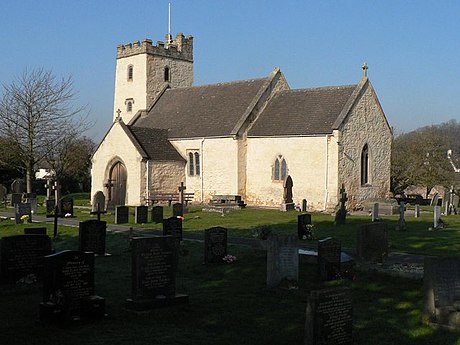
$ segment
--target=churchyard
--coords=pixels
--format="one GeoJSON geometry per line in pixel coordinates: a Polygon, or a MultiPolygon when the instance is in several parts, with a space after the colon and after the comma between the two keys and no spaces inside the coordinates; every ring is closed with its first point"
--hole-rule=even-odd
{"type": "MultiPolygon", "coordinates": [[[[306,320],[320,314],[336,313],[340,310],[341,320],[352,320],[353,329],[350,333],[354,344],[460,344],[460,333],[434,329],[422,323],[424,304],[424,288],[422,279],[417,275],[410,279],[378,272],[379,265],[354,270],[344,279],[326,280],[322,277],[329,264],[321,265],[321,273],[315,259],[301,254],[297,260],[291,260],[292,245],[297,237],[297,216],[302,213],[249,208],[224,214],[204,211],[191,207],[182,222],[184,239],[189,234],[201,234],[205,239],[205,230],[217,226],[223,227],[206,235],[208,242],[183,240],[177,249],[167,249],[175,254],[167,259],[163,250],[161,258],[175,267],[175,293],[187,296],[187,301],[146,313],[130,310],[129,306],[142,311],[145,298],[151,291],[147,285],[139,285],[140,279],[134,279],[131,265],[133,251],[145,259],[159,257],[153,252],[142,254],[142,245],[136,238],[150,237],[152,230],[162,230],[162,224],[150,222],[146,224],[135,224],[135,208],[129,208],[129,222],[122,225],[135,228],[134,234],[127,231],[119,233],[107,232],[102,250],[98,245],[101,235],[94,235],[96,215],[91,215],[89,208],[74,207],[74,216],[68,219],[81,221],[92,220],[79,228],[60,225],[57,239],[50,242],[56,253],[66,250],[91,250],[100,254],[94,258],[94,294],[103,297],[104,310],[97,304],[93,309],[104,317],[76,320],[63,324],[52,322],[39,322],[39,304],[44,301],[42,279],[3,284],[0,297],[0,344],[183,344],[303,344],[306,336],[313,328],[306,327],[306,320]],[[272,236],[263,247],[239,246],[232,244],[231,237],[254,239],[254,233],[260,233],[269,229],[272,236]],[[219,263],[214,256],[225,253],[235,256],[237,261],[219,263]],[[341,303],[333,302],[333,309],[323,307],[343,295],[352,298],[341,303]],[[292,270],[288,279],[272,273],[283,272],[283,265],[292,270]],[[222,242],[227,235],[229,241],[226,251],[222,242]],[[346,290],[324,290],[330,288],[350,288],[346,290]],[[311,310],[306,312],[307,300],[311,310]],[[82,238],[84,230],[90,233],[82,238]],[[205,254],[205,248],[213,248],[205,254]]],[[[418,218],[413,217],[411,209],[405,213],[406,231],[397,231],[398,216],[382,216],[382,223],[386,224],[389,251],[455,256],[460,248],[460,216],[454,215],[442,218],[446,226],[441,230],[428,231],[433,225],[433,214],[427,206],[418,218]]],[[[311,217],[314,239],[297,241],[303,246],[316,249],[319,241],[331,236],[338,241],[332,242],[322,241],[321,252],[326,261],[332,260],[338,246],[354,251],[358,243],[357,236],[361,224],[371,222],[371,217],[367,214],[348,216],[344,225],[334,226],[334,215],[313,213],[311,217]]],[[[52,238],[53,226],[52,219],[46,223],[15,224],[13,220],[0,221],[0,232],[2,237],[24,234],[24,228],[46,227],[48,235],[52,238]]],[[[111,212],[99,216],[104,223],[114,224],[116,216],[111,212]]],[[[172,207],[164,207],[164,220],[172,215],[172,207]]],[[[38,209],[37,216],[46,215],[44,209],[38,209]]],[[[75,199],[75,204],[85,205],[75,199]]],[[[88,272],[78,272],[82,276],[88,272]]]]}

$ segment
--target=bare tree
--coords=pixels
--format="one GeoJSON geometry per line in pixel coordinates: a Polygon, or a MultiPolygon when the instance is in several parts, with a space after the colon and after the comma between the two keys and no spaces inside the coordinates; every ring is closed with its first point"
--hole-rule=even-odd
{"type": "Polygon", "coordinates": [[[79,134],[89,128],[84,113],[86,107],[74,107],[75,94],[71,77],[59,79],[54,76],[52,72],[40,68],[31,70],[26,69],[21,75],[17,77],[8,85],[3,85],[3,93],[0,105],[0,135],[7,140],[8,147],[15,151],[13,155],[17,158],[14,163],[18,169],[23,169],[26,173],[27,191],[32,193],[32,184],[37,163],[43,160],[55,146],[59,145],[71,134],[79,134]]]}

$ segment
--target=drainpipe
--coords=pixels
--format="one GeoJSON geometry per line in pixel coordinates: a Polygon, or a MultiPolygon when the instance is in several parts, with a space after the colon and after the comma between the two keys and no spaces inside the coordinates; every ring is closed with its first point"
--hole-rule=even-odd
{"type": "Polygon", "coordinates": [[[146,196],[147,204],[148,206],[150,201],[149,198],[149,191],[150,173],[149,169],[150,163],[149,165],[149,161],[147,158],[146,163],[146,196]]]}
{"type": "Polygon", "coordinates": [[[204,150],[203,150],[205,138],[202,138],[200,147],[201,157],[201,169],[200,173],[201,185],[201,201],[203,204],[204,200],[204,177],[203,179],[204,171],[204,150]]]}
{"type": "Polygon", "coordinates": [[[325,138],[326,139],[325,142],[326,146],[325,155],[326,158],[325,163],[325,187],[324,206],[324,211],[326,211],[328,196],[328,170],[329,154],[328,143],[329,135],[326,135],[325,138]]]}

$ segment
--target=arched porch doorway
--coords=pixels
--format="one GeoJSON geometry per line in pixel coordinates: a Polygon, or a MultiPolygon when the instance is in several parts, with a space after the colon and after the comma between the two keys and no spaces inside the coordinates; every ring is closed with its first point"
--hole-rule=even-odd
{"type": "Polygon", "coordinates": [[[119,161],[111,167],[109,175],[109,183],[111,190],[110,196],[109,198],[111,202],[114,206],[119,205],[125,205],[126,197],[127,172],[124,164],[119,161]]]}

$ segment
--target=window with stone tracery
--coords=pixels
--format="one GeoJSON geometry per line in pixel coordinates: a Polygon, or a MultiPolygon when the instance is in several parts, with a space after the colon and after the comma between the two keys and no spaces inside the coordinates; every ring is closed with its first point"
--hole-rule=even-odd
{"type": "Polygon", "coordinates": [[[273,168],[273,180],[278,181],[283,181],[286,179],[287,175],[287,165],[286,161],[283,157],[282,155],[278,155],[275,160],[273,168]]]}
{"type": "Polygon", "coordinates": [[[367,144],[365,144],[362,150],[361,155],[361,185],[365,185],[369,184],[369,175],[370,167],[369,169],[370,164],[369,155],[369,149],[367,144]]]}
{"type": "Polygon", "coordinates": [[[199,176],[201,173],[200,156],[199,151],[197,151],[193,150],[188,152],[188,172],[189,176],[199,176]]]}

